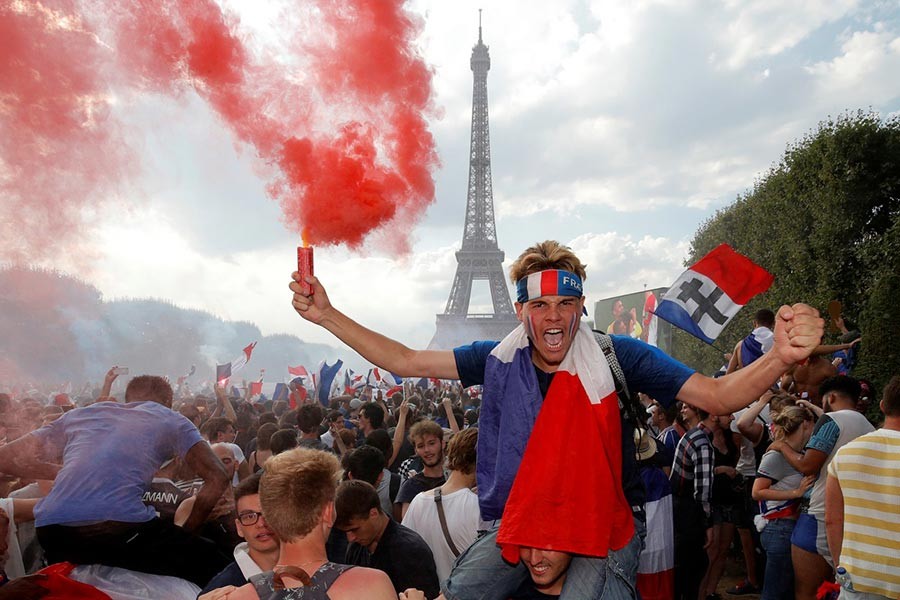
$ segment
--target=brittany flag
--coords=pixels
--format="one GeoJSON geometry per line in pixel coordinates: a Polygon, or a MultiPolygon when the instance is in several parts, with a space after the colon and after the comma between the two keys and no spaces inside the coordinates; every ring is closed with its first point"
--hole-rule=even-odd
{"type": "Polygon", "coordinates": [[[242,355],[230,362],[221,365],[217,365],[217,381],[220,383],[228,379],[235,373],[246,365],[249,361],[253,350],[257,342],[253,342],[243,349],[242,355]]]}
{"type": "Polygon", "coordinates": [[[686,271],[675,281],[666,293],[655,312],[655,315],[711,345],[733,316],[753,297],[766,291],[774,281],[774,276],[723,242],[686,271]]]}
{"type": "Polygon", "coordinates": [[[507,562],[518,563],[520,546],[551,549],[604,558],[610,550],[623,548],[634,534],[632,512],[622,489],[621,429],[617,397],[611,371],[587,324],[582,323],[544,398],[540,397],[527,337],[521,325],[491,352],[485,374],[485,395],[478,427],[498,431],[498,436],[479,436],[476,473],[482,519],[491,520],[502,517],[497,541],[507,562]],[[585,457],[590,457],[591,469],[582,469],[585,457]],[[560,440],[577,440],[577,443],[560,443],[560,440]]]}

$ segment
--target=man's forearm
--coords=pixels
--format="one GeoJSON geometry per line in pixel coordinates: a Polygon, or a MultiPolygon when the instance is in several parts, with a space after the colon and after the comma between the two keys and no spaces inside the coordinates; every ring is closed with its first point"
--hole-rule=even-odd
{"type": "Polygon", "coordinates": [[[432,364],[416,364],[414,357],[419,354],[429,354],[427,351],[420,353],[413,350],[401,343],[361,325],[332,306],[320,324],[322,326],[370,362],[381,368],[388,370],[402,377],[416,376],[455,379],[459,378],[454,362],[445,360],[443,365],[436,361],[432,364]]]}
{"type": "Polygon", "coordinates": [[[756,400],[775,383],[778,379],[790,366],[782,362],[770,352],[765,354],[758,360],[730,374],[717,379],[712,379],[696,373],[689,378],[678,394],[678,399],[687,402],[712,414],[719,415],[730,414],[746,407],[756,400]]]}
{"type": "Polygon", "coordinates": [[[205,480],[197,494],[190,515],[183,525],[184,528],[190,531],[194,531],[204,523],[217,502],[229,485],[228,480],[205,480]]]}

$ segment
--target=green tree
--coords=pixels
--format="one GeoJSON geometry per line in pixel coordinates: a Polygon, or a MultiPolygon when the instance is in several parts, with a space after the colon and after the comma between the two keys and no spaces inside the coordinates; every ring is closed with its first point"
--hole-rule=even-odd
{"type": "MultiPolygon", "coordinates": [[[[826,120],[796,143],[790,144],[781,159],[745,193],[701,225],[693,239],[687,264],[691,264],[723,241],[775,274],[775,282],[768,292],[753,299],[725,329],[715,345],[722,349],[731,349],[749,330],[753,314],[760,308],[772,308],[800,301],[809,303],[825,314],[828,302],[835,298],[843,303],[845,317],[857,323],[865,336],[857,374],[871,378],[880,388],[890,375],[900,373],[900,354],[892,344],[900,330],[900,319],[895,302],[900,296],[900,117],[884,119],[872,112],[857,112],[826,120]]],[[[680,359],[705,372],[716,371],[723,361],[721,353],[678,331],[676,335],[676,354],[680,359]]],[[[826,336],[826,342],[836,341],[833,333],[826,336]]]]}

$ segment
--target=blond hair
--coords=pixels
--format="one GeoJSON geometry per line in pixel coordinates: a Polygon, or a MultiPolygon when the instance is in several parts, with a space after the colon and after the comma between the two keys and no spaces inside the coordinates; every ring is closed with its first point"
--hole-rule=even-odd
{"type": "Polygon", "coordinates": [[[551,269],[565,270],[578,275],[583,281],[586,277],[585,266],[570,248],[552,240],[547,240],[526,249],[515,261],[510,268],[510,279],[514,285],[522,278],[534,273],[551,269]]]}
{"type": "Polygon", "coordinates": [[[771,418],[774,426],[772,434],[773,439],[777,441],[783,439],[798,430],[805,421],[812,421],[813,417],[812,413],[804,407],[795,405],[785,407],[771,418]]]}
{"type": "Polygon", "coordinates": [[[297,448],[272,457],[266,462],[265,471],[260,482],[260,501],[267,524],[284,541],[291,542],[310,533],[319,522],[326,505],[333,501],[341,470],[338,459],[331,452],[301,448],[297,448]]]}

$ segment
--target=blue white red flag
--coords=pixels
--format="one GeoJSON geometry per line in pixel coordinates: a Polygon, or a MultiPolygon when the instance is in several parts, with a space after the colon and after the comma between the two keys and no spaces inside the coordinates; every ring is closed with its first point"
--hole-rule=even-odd
{"type": "Polygon", "coordinates": [[[416,381],[416,387],[425,390],[430,390],[441,387],[441,381],[436,378],[431,378],[423,377],[416,381]]]}
{"type": "Polygon", "coordinates": [[[364,388],[366,385],[366,376],[362,374],[356,373],[351,369],[345,369],[344,388],[345,393],[352,395],[357,390],[364,388]]]}
{"type": "Polygon", "coordinates": [[[379,389],[389,389],[397,385],[402,384],[403,379],[384,369],[383,369],[377,368],[370,369],[367,379],[367,386],[379,389]]]}
{"type": "Polygon", "coordinates": [[[671,484],[660,468],[647,468],[640,471],[646,493],[645,506],[647,532],[645,547],[640,556],[636,584],[642,600],[669,600],[675,597],[674,588],[674,541],[673,510],[671,490],[671,484]]]}
{"type": "Polygon", "coordinates": [[[712,344],[730,320],[752,297],[766,291],[774,280],[774,276],[724,243],[717,247],[682,274],[672,285],[666,293],[655,312],[656,315],[707,343],[712,344]]]}
{"type": "Polygon", "coordinates": [[[480,431],[498,432],[493,435],[479,434],[476,473],[482,519],[491,520],[502,517],[497,539],[507,562],[518,563],[520,546],[545,548],[591,556],[606,557],[610,549],[621,549],[634,533],[632,513],[622,489],[621,425],[614,381],[608,365],[590,329],[582,323],[543,400],[539,389],[525,329],[520,325],[491,352],[485,367],[484,399],[479,424],[480,431]],[[590,456],[591,469],[583,469],[584,459],[590,456]],[[575,443],[559,443],[569,439],[575,443]]]}
{"type": "Polygon", "coordinates": [[[320,366],[317,384],[317,393],[319,401],[326,407],[329,405],[330,394],[332,386],[338,372],[341,368],[343,364],[342,360],[338,359],[334,365],[329,365],[323,360],[320,366]]]}
{"type": "Polygon", "coordinates": [[[220,365],[217,365],[217,381],[220,383],[228,379],[247,364],[251,357],[252,352],[257,342],[253,342],[245,347],[241,356],[228,363],[220,365]]]}
{"type": "Polygon", "coordinates": [[[742,340],[740,350],[741,365],[746,366],[758,359],[772,348],[774,344],[774,334],[772,330],[766,327],[756,327],[747,337],[742,340]]]}

